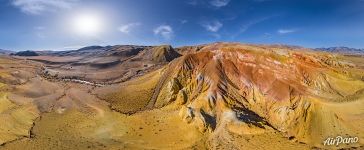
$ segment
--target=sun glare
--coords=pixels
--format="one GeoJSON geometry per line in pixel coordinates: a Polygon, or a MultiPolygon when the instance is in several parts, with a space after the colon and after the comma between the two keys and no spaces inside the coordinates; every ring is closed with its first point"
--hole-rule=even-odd
{"type": "Polygon", "coordinates": [[[102,20],[98,15],[92,14],[82,14],[74,17],[72,23],[74,32],[80,35],[85,36],[96,36],[101,33],[103,27],[102,26],[102,20]]]}

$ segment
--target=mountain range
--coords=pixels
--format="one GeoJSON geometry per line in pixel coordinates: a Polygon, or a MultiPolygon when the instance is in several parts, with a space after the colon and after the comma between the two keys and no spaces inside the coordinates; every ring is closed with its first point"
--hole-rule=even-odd
{"type": "Polygon", "coordinates": [[[347,54],[352,55],[364,55],[364,49],[360,49],[345,47],[331,47],[327,48],[317,48],[314,50],[323,51],[335,53],[347,54]]]}
{"type": "MultiPolygon", "coordinates": [[[[130,45],[125,45],[105,46],[100,46],[94,45],[96,46],[89,46],[85,47],[75,50],[63,50],[59,51],[49,50],[44,51],[26,50],[27,52],[32,51],[33,51],[40,55],[71,55],[79,53],[79,54],[86,53],[94,53],[99,52],[108,51],[122,47],[136,47],[138,46],[130,45]]],[[[342,47],[330,47],[324,48],[326,47],[318,48],[314,48],[314,50],[321,51],[336,53],[346,54],[353,55],[363,55],[364,53],[364,49],[353,48],[341,46],[342,47]]],[[[177,47],[176,49],[182,54],[183,54],[187,51],[188,52],[193,51],[197,51],[203,47],[205,45],[201,45],[197,46],[187,46],[177,47]]],[[[16,52],[8,50],[4,50],[0,49],[0,54],[9,54],[13,53],[15,55],[21,55],[22,51],[18,51],[21,53],[17,54],[17,52],[16,52]]],[[[292,47],[296,47],[298,46],[294,46],[292,47]]]]}
{"type": "Polygon", "coordinates": [[[8,55],[12,53],[14,51],[0,49],[0,55],[8,55]]]}
{"type": "Polygon", "coordinates": [[[335,145],[322,145],[329,138],[335,138],[339,135],[351,138],[363,139],[364,93],[364,57],[335,53],[329,53],[306,48],[280,45],[261,45],[234,43],[212,43],[196,46],[189,46],[174,48],[169,45],[153,46],[145,46],[123,45],[102,47],[92,46],[73,51],[41,52],[36,51],[39,56],[18,56],[0,57],[1,70],[0,75],[0,119],[4,124],[0,125],[0,148],[11,149],[20,149],[25,146],[30,149],[36,149],[40,146],[46,149],[58,148],[63,149],[137,149],[308,149],[346,149],[355,148],[362,149],[364,143],[360,140],[355,143],[335,145]]]}

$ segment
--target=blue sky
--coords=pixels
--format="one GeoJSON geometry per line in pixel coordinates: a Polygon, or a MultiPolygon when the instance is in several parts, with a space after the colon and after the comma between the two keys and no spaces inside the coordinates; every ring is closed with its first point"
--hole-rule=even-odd
{"type": "Polygon", "coordinates": [[[89,45],[103,45],[132,44],[147,45],[170,44],[174,46],[191,45],[221,41],[232,42],[271,44],[286,44],[303,46],[312,48],[317,47],[344,46],[359,48],[364,48],[364,0],[101,0],[0,0],[0,49],[21,50],[52,50],[73,49],[89,45]],[[86,31],[94,34],[80,34],[83,27],[75,29],[73,24],[79,15],[97,16],[99,24],[97,31],[86,31]]]}

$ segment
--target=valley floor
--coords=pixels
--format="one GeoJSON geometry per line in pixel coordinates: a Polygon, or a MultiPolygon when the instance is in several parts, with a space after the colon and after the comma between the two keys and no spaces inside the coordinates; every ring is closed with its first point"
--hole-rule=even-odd
{"type": "Polygon", "coordinates": [[[110,108],[109,104],[99,99],[91,93],[94,87],[75,83],[51,82],[37,75],[36,70],[39,64],[33,62],[21,60],[13,60],[6,58],[0,58],[2,80],[9,84],[1,83],[1,91],[2,97],[0,103],[0,121],[9,123],[0,125],[0,140],[1,144],[0,149],[8,150],[23,149],[35,150],[46,149],[162,149],[208,149],[212,147],[226,149],[309,149],[308,145],[303,144],[290,140],[277,131],[272,130],[265,133],[255,134],[240,135],[226,131],[210,136],[206,133],[199,132],[197,128],[191,124],[184,122],[178,114],[179,110],[175,108],[171,107],[142,111],[131,115],[124,114],[114,111],[110,108]],[[13,114],[15,107],[19,112],[13,114]],[[10,117],[15,121],[9,122],[10,117]],[[17,78],[13,78],[15,74],[17,78]],[[47,100],[55,99],[51,101],[47,100]]]}
{"type": "MultiPolygon", "coordinates": [[[[118,65],[100,63],[103,69],[96,69],[87,63],[65,64],[58,62],[49,63],[51,59],[47,57],[48,66],[43,62],[17,57],[0,56],[0,150],[27,150],[112,149],[154,149],[177,150],[203,149],[282,150],[329,149],[364,149],[364,75],[362,63],[364,59],[357,58],[353,61],[357,67],[326,54],[309,53],[303,50],[298,52],[274,47],[269,51],[260,46],[232,44],[212,44],[197,54],[195,52],[181,56],[173,50],[177,58],[168,63],[164,60],[163,49],[159,50],[160,63],[151,63],[154,58],[147,63],[135,56],[124,61],[131,61],[125,64],[118,60],[118,65]],[[359,137],[358,143],[324,146],[323,142],[330,136],[336,137],[338,135],[359,137]],[[107,81],[109,72],[113,73],[108,84],[97,84],[102,81],[107,81]],[[85,79],[95,79],[95,82],[83,81],[85,79]],[[87,69],[87,73],[75,73],[74,70],[81,72],[87,69]],[[128,78],[119,79],[121,73],[128,78]],[[78,77],[73,79],[67,77],[78,77]]],[[[155,56],[147,52],[136,55],[155,56]]],[[[340,59],[350,59],[349,55],[340,59]]],[[[61,61],[61,57],[57,57],[56,61],[61,61]]]]}

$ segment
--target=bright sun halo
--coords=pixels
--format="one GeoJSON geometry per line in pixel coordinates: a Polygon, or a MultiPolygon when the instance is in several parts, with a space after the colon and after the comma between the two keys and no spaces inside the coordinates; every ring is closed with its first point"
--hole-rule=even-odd
{"type": "Polygon", "coordinates": [[[94,14],[83,14],[75,16],[72,22],[74,31],[76,33],[83,36],[97,36],[100,32],[101,34],[102,26],[102,22],[100,17],[94,14]]]}

